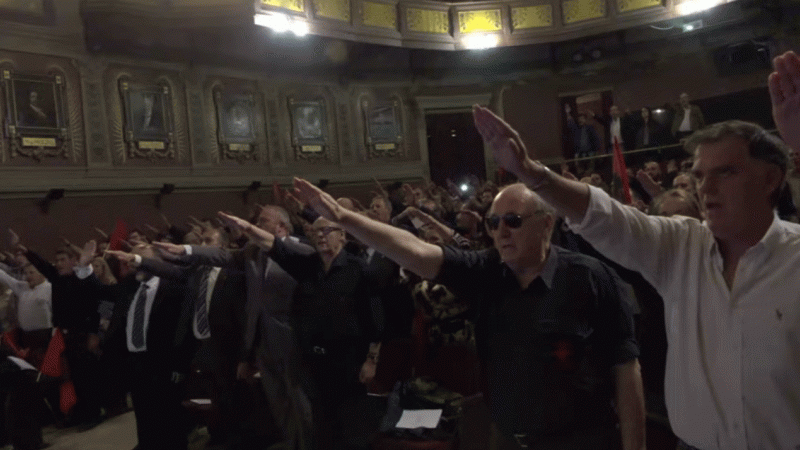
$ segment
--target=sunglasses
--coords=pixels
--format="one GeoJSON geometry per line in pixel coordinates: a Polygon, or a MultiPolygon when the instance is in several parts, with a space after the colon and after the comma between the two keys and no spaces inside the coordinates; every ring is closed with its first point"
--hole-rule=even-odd
{"type": "Polygon", "coordinates": [[[513,213],[507,213],[501,216],[493,215],[486,217],[485,222],[488,229],[493,231],[499,228],[501,220],[508,228],[515,229],[520,228],[524,220],[544,211],[540,211],[535,211],[535,213],[523,216],[513,213]]]}

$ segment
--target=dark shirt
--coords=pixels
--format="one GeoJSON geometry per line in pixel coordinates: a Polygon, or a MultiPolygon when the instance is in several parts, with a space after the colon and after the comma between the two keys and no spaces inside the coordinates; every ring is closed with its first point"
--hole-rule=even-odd
{"type": "Polygon", "coordinates": [[[25,255],[30,262],[52,285],[52,316],[53,326],[75,332],[97,333],[99,326],[99,296],[98,291],[99,283],[95,275],[91,275],[88,279],[81,280],[73,273],[66,275],[60,275],[55,267],[36,253],[29,251],[25,255]]]}
{"type": "Polygon", "coordinates": [[[343,250],[337,256],[332,263],[329,271],[325,272],[323,262],[318,253],[304,254],[294,251],[291,245],[276,239],[269,256],[298,282],[292,307],[292,314],[302,349],[308,353],[316,346],[322,347],[336,341],[359,341],[363,343],[365,356],[368,342],[375,334],[369,306],[370,286],[365,270],[365,264],[362,259],[343,250]]]}
{"type": "Polygon", "coordinates": [[[619,279],[609,268],[593,258],[552,246],[550,254],[541,274],[526,289],[521,289],[515,276],[501,261],[496,250],[465,251],[445,246],[443,264],[437,281],[451,287],[479,311],[476,332],[477,345],[487,367],[492,417],[505,434],[526,434],[533,439],[580,434],[592,429],[613,430],[614,414],[611,406],[614,390],[613,366],[638,357],[629,298],[619,279]]]}

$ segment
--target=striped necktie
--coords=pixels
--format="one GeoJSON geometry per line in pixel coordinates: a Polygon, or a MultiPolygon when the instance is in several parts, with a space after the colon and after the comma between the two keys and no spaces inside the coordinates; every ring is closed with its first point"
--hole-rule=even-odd
{"type": "Polygon", "coordinates": [[[207,267],[203,269],[203,270],[198,291],[198,294],[195,305],[195,315],[197,326],[197,330],[200,337],[204,339],[210,336],[210,330],[208,318],[207,297],[209,285],[209,277],[211,268],[207,267]]]}
{"type": "Polygon", "coordinates": [[[145,310],[147,299],[147,293],[148,285],[141,283],[138,295],[136,296],[135,303],[131,339],[133,346],[137,349],[141,348],[145,346],[144,324],[145,314],[145,310]]]}

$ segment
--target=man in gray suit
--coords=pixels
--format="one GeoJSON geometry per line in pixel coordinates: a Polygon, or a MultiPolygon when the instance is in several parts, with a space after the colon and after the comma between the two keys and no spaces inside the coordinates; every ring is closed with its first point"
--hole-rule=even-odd
{"type": "MultiPolygon", "coordinates": [[[[309,448],[311,427],[311,412],[309,403],[300,388],[298,376],[300,354],[289,318],[289,314],[294,291],[297,284],[295,280],[256,246],[248,244],[243,249],[235,251],[216,247],[196,246],[183,246],[161,243],[155,243],[165,254],[178,255],[186,262],[233,268],[244,271],[247,287],[245,346],[256,362],[261,374],[261,380],[276,424],[284,431],[287,448],[309,448]]],[[[290,234],[292,227],[288,213],[281,207],[270,205],[263,207],[257,219],[256,226],[278,237],[302,252],[313,253],[314,249],[295,240],[290,234]]],[[[248,376],[249,369],[246,364],[240,364],[236,377],[243,378],[248,376]]]]}

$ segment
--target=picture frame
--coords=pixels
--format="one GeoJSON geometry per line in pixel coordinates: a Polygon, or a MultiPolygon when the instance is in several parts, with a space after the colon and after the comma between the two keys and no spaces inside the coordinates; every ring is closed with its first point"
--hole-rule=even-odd
{"type": "Polygon", "coordinates": [[[130,157],[159,158],[166,158],[174,156],[174,152],[170,144],[173,138],[171,108],[172,100],[169,86],[156,84],[150,85],[129,83],[128,81],[120,81],[120,90],[122,95],[125,124],[124,130],[125,140],[128,144],[130,157]]]}
{"type": "Polygon", "coordinates": [[[220,144],[251,144],[255,142],[256,138],[256,123],[254,109],[255,105],[254,96],[251,94],[238,94],[228,93],[221,91],[215,91],[215,97],[218,126],[218,139],[220,144]]]}
{"type": "Polygon", "coordinates": [[[227,92],[217,88],[214,93],[217,120],[218,140],[222,157],[226,159],[236,160],[240,162],[251,159],[258,161],[258,154],[255,147],[256,141],[256,126],[255,99],[253,94],[227,92]]]}
{"type": "Polygon", "coordinates": [[[327,121],[326,116],[325,101],[321,99],[316,100],[300,101],[289,100],[290,107],[292,130],[292,143],[299,149],[300,153],[324,153],[327,142],[327,121]]]}
{"type": "Polygon", "coordinates": [[[387,153],[394,154],[397,150],[403,138],[402,125],[400,116],[399,103],[395,100],[390,101],[364,102],[362,106],[364,111],[366,128],[366,143],[373,153],[387,153]]]}
{"type": "Polygon", "coordinates": [[[2,74],[3,90],[5,94],[6,114],[6,135],[11,141],[12,156],[21,155],[32,157],[37,160],[49,156],[65,156],[67,149],[65,143],[68,137],[68,123],[65,102],[65,80],[63,75],[57,74],[42,75],[36,74],[16,73],[9,69],[3,69],[2,74]]]}

